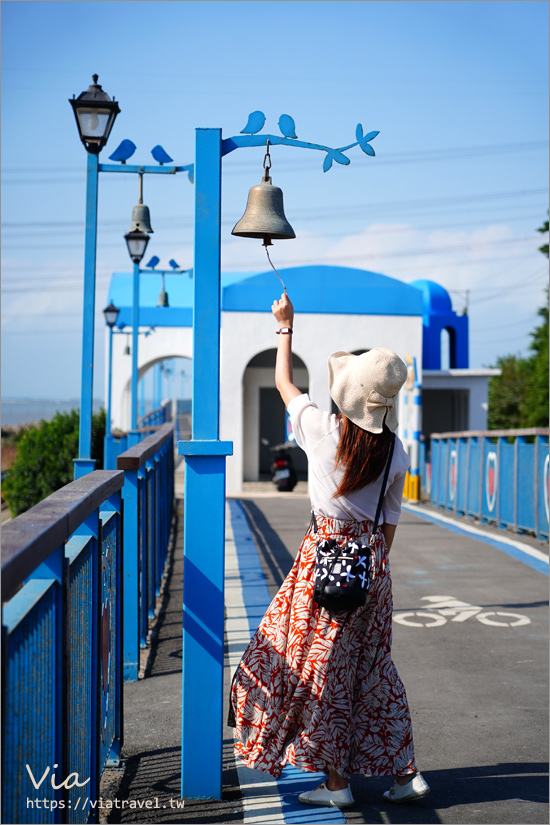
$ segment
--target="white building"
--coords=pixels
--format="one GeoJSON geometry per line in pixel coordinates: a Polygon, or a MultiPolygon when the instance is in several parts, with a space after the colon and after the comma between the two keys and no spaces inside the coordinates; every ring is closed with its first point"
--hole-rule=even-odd
{"type": "MultiPolygon", "coordinates": [[[[337,349],[357,353],[379,346],[393,349],[403,358],[415,359],[424,395],[424,419],[431,431],[486,429],[488,377],[496,371],[467,369],[467,317],[453,314],[448,294],[437,283],[425,281],[410,285],[377,273],[353,268],[325,266],[308,266],[280,270],[296,312],[293,340],[295,384],[308,393],[321,409],[334,409],[328,390],[327,357],[337,349]],[[450,368],[440,369],[441,343],[440,327],[450,336],[450,368]]],[[[256,275],[237,273],[222,274],[220,439],[233,441],[234,453],[227,461],[227,490],[231,495],[240,492],[243,481],[257,480],[269,467],[269,452],[261,443],[261,437],[277,444],[285,439],[285,411],[274,382],[277,324],[271,313],[272,301],[280,297],[281,287],[272,270],[256,275]]],[[[192,358],[192,281],[187,275],[166,275],[166,290],[171,304],[168,308],[156,306],[160,285],[160,275],[142,272],[140,283],[140,327],[138,365],[140,378],[156,363],[172,357],[192,358]]],[[[123,354],[131,328],[132,275],[128,273],[114,273],[108,299],[121,309],[113,342],[112,426],[124,430],[129,428],[131,359],[123,354]]],[[[307,467],[303,453],[295,462],[299,472],[305,473],[307,467]]]]}

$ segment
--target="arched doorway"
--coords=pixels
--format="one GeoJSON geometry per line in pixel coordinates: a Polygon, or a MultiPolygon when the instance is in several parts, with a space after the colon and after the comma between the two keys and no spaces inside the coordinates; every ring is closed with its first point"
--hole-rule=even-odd
{"type": "MultiPolygon", "coordinates": [[[[171,400],[171,414],[177,426],[177,434],[179,438],[189,438],[191,432],[192,358],[173,354],[154,358],[140,365],[138,372],[138,426],[143,418],[153,411],[157,409],[167,400],[171,400]]],[[[128,378],[123,389],[122,406],[129,411],[131,391],[131,378],[128,378]]]]}
{"type": "MultiPolygon", "coordinates": [[[[272,458],[268,448],[261,443],[261,438],[266,439],[273,445],[285,442],[286,411],[282,400],[275,386],[274,374],[276,355],[276,349],[269,349],[258,354],[249,361],[243,375],[243,481],[255,481],[270,478],[269,469],[272,458]]],[[[293,353],[293,366],[294,382],[302,392],[309,392],[309,374],[306,366],[300,357],[293,353]]],[[[304,452],[298,448],[292,454],[299,479],[307,480],[307,460],[304,452]]]]}

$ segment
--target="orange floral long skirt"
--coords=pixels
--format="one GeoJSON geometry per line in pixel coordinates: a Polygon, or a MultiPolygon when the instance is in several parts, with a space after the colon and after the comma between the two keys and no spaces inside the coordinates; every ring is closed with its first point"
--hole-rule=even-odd
{"type": "Polygon", "coordinates": [[[318,606],[313,599],[317,539],[321,538],[362,539],[367,543],[373,523],[328,519],[316,515],[318,533],[308,530],[291,570],[272,602],[247,648],[235,673],[231,691],[231,702],[235,717],[235,752],[247,767],[263,770],[278,778],[286,762],[309,772],[336,770],[343,778],[355,774],[378,775],[398,775],[415,769],[411,720],[405,690],[391,657],[393,600],[388,555],[383,534],[378,530],[374,546],[374,575],[366,604],[349,614],[334,613],[318,606]]]}

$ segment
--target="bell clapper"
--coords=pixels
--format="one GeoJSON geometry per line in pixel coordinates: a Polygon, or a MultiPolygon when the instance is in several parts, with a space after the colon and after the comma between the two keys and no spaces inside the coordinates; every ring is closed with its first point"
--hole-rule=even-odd
{"type": "MultiPolygon", "coordinates": [[[[269,151],[270,142],[268,138],[266,145],[266,153],[264,157],[263,166],[265,173],[264,179],[266,183],[270,180],[269,171],[271,167],[271,157],[269,151]]],[[[268,246],[272,245],[270,236],[265,236],[263,239],[263,245],[266,250],[267,257],[272,268],[283,286],[284,293],[287,294],[286,287],[281,277],[274,266],[269,255],[268,246]]]]}
{"type": "Polygon", "coordinates": [[[287,294],[286,287],[281,277],[274,266],[271,260],[268,249],[268,244],[272,245],[268,236],[264,240],[263,246],[265,247],[268,260],[275,273],[283,285],[284,293],[287,294]]]}

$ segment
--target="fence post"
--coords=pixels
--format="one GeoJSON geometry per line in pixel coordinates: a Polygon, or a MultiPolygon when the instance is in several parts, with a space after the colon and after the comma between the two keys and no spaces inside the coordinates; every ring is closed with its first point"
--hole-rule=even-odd
{"type": "Polygon", "coordinates": [[[220,267],[221,166],[221,129],[196,129],[193,351],[192,440],[178,442],[178,453],[186,456],[184,511],[183,642],[182,679],[182,709],[181,796],[221,798],[222,754],[224,606],[225,467],[226,456],[232,453],[232,442],[219,442],[219,381],[221,294],[220,267]]]}
{"type": "Polygon", "coordinates": [[[123,587],[124,593],[123,616],[123,669],[125,681],[137,681],[139,669],[139,570],[138,503],[138,474],[136,470],[125,470],[125,480],[122,492],[124,504],[123,539],[123,587]]]}

